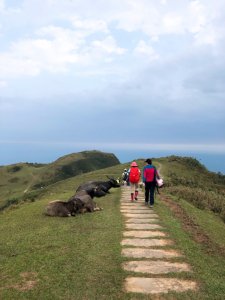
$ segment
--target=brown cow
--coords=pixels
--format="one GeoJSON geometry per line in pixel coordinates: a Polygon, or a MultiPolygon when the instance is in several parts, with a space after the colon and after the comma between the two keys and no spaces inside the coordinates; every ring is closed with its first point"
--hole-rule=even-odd
{"type": "Polygon", "coordinates": [[[81,212],[83,208],[84,204],[80,199],[76,199],[74,202],[74,200],[70,200],[67,202],[62,201],[58,200],[52,201],[49,203],[45,209],[45,215],[52,216],[67,217],[71,216],[75,216],[75,214],[81,212]]]}

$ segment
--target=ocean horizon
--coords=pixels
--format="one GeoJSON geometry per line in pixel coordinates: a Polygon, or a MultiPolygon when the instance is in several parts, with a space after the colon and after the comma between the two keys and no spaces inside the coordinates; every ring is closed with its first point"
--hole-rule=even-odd
{"type": "MultiPolygon", "coordinates": [[[[16,152],[13,147],[9,148],[5,145],[1,145],[0,154],[0,166],[14,164],[22,162],[37,163],[50,163],[65,155],[78,152],[85,151],[90,151],[94,149],[83,149],[80,147],[67,147],[63,146],[59,147],[27,144],[22,144],[17,146],[16,152]]],[[[225,154],[221,153],[207,153],[190,151],[156,150],[149,151],[141,150],[130,150],[112,149],[109,147],[103,147],[100,149],[95,149],[95,150],[104,152],[113,153],[118,158],[121,163],[128,163],[134,160],[140,159],[153,158],[153,164],[154,162],[154,158],[166,157],[169,156],[174,155],[186,157],[191,157],[196,159],[208,169],[209,171],[217,173],[219,172],[225,175],[225,154]]]]}
{"type": "Polygon", "coordinates": [[[154,158],[166,157],[169,156],[173,155],[185,157],[191,157],[196,159],[210,171],[212,172],[225,174],[225,154],[217,153],[207,153],[185,152],[179,152],[173,151],[175,152],[157,151],[134,151],[130,150],[132,151],[114,151],[114,154],[117,156],[121,163],[124,163],[129,162],[136,159],[141,159],[152,158],[154,164],[154,158]]]}

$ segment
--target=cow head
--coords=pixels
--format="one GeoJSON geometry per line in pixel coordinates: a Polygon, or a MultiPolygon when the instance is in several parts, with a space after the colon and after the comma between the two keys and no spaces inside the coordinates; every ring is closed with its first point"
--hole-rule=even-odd
{"type": "Polygon", "coordinates": [[[81,212],[84,206],[84,204],[79,198],[73,197],[67,202],[70,203],[71,209],[72,216],[73,214],[74,216],[76,212],[77,213],[81,212]]]}
{"type": "Polygon", "coordinates": [[[109,181],[112,187],[115,188],[122,186],[121,185],[118,179],[116,180],[115,178],[107,176],[108,179],[109,177],[109,181]]]}

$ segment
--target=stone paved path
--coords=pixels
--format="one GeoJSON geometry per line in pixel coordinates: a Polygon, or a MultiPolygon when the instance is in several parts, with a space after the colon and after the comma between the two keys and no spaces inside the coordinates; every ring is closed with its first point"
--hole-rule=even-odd
{"type": "Polygon", "coordinates": [[[125,261],[123,265],[124,270],[135,273],[133,275],[127,277],[124,284],[124,287],[127,292],[141,293],[146,294],[154,294],[167,293],[170,291],[182,293],[188,290],[197,290],[197,283],[190,280],[186,280],[174,277],[165,277],[167,273],[191,272],[191,267],[184,261],[180,262],[173,262],[176,257],[185,260],[185,257],[178,251],[173,249],[174,242],[170,240],[163,227],[159,224],[160,222],[159,216],[153,211],[155,210],[144,205],[144,196],[141,190],[139,193],[138,201],[130,202],[130,191],[129,187],[123,187],[121,201],[121,213],[123,214],[125,222],[125,229],[121,243],[123,247],[122,252],[125,261]],[[143,276],[139,277],[141,272],[143,276]]]}

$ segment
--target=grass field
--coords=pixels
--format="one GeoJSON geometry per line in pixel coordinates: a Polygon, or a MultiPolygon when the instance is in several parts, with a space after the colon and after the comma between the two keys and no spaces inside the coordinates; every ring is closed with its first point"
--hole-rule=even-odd
{"type": "Polygon", "coordinates": [[[183,252],[188,262],[193,267],[193,273],[190,278],[196,280],[199,285],[199,291],[189,295],[189,293],[177,296],[173,299],[216,299],[220,300],[224,299],[225,289],[225,284],[224,280],[225,272],[225,252],[224,229],[224,224],[221,219],[209,212],[199,210],[185,201],[178,201],[179,205],[184,211],[184,215],[180,217],[173,213],[164,202],[158,199],[157,207],[157,211],[163,220],[164,224],[173,240],[177,241],[175,246],[183,252]],[[194,221],[194,228],[189,228],[191,223],[190,219],[194,221]],[[183,219],[184,216],[190,218],[185,223],[183,219]],[[206,235],[207,239],[203,240],[206,235]],[[192,229],[193,229],[195,233],[194,235],[192,229]],[[212,230],[213,227],[216,230],[212,230]]]}
{"type": "Polygon", "coordinates": [[[119,164],[119,161],[114,154],[97,151],[84,151],[82,152],[69,154],[64,156],[49,164],[27,163],[21,163],[5,166],[0,166],[0,210],[3,210],[12,204],[16,204],[22,201],[35,200],[38,195],[45,193],[45,190],[48,186],[60,181],[89,172],[108,167],[119,164]]]}
{"type": "MultiPolygon", "coordinates": [[[[91,172],[67,179],[48,186],[43,191],[37,198],[35,202],[27,202],[12,206],[1,213],[0,218],[1,235],[0,244],[0,299],[8,300],[15,299],[69,299],[81,300],[110,299],[183,299],[220,300],[224,299],[225,289],[225,263],[223,250],[225,246],[224,229],[224,223],[219,216],[206,209],[201,210],[180,197],[169,196],[173,203],[181,207],[184,215],[190,218],[189,223],[194,222],[198,236],[183,222],[184,218],[178,215],[162,200],[157,196],[155,209],[159,215],[162,223],[175,243],[176,247],[185,254],[185,260],[193,267],[193,274],[181,273],[179,277],[197,280],[200,289],[195,293],[189,292],[178,295],[172,294],[164,295],[157,298],[138,294],[125,294],[123,287],[124,278],[134,273],[122,271],[121,264],[125,259],[121,257],[121,248],[120,243],[124,226],[124,221],[120,212],[120,189],[112,189],[110,194],[96,200],[99,206],[103,207],[103,211],[85,214],[69,218],[46,217],[42,214],[46,204],[53,199],[67,200],[73,194],[80,183],[93,179],[105,179],[107,175],[118,177],[127,165],[119,165],[109,168],[91,172]],[[203,237],[207,236],[206,240],[197,239],[196,236],[203,237]]],[[[156,165],[162,167],[162,174],[169,179],[168,172],[168,164],[163,159],[157,161],[156,165]]],[[[165,188],[162,194],[169,194],[169,189],[165,188]]],[[[144,166],[142,161],[140,167],[144,166]]],[[[179,165],[180,169],[184,168],[179,165]]]]}

